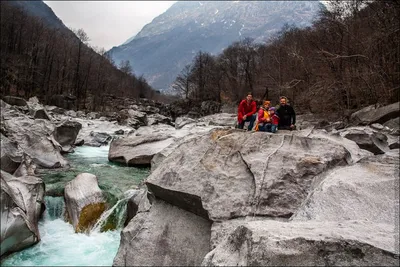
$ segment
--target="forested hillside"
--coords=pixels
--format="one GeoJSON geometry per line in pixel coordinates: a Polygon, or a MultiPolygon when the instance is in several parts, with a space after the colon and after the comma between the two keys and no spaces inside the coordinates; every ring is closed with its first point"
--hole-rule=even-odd
{"type": "Polygon", "coordinates": [[[136,78],[128,61],[118,68],[115,66],[113,61],[107,56],[104,49],[91,48],[88,44],[89,38],[81,28],[74,35],[70,30],[59,27],[50,27],[47,21],[36,16],[28,15],[22,7],[6,1],[1,1],[1,33],[0,42],[1,48],[0,89],[1,95],[21,96],[25,98],[37,95],[43,103],[50,103],[53,95],[69,95],[76,100],[76,105],[79,109],[98,110],[103,106],[104,97],[108,95],[132,97],[144,97],[152,99],[162,97],[149,86],[143,77],[136,78]]]}
{"type": "Polygon", "coordinates": [[[243,98],[247,91],[253,91],[257,99],[272,99],[275,103],[280,95],[286,95],[294,106],[303,111],[322,112],[340,111],[344,109],[353,109],[376,103],[388,104],[398,101],[400,88],[400,54],[399,29],[400,5],[398,1],[358,1],[332,1],[330,10],[321,11],[318,18],[311,27],[304,29],[287,26],[267,43],[259,45],[248,39],[232,44],[219,55],[215,57],[200,51],[190,65],[185,67],[175,81],[174,89],[184,97],[195,100],[237,101],[243,98]]]}
{"type": "Polygon", "coordinates": [[[122,60],[131,60],[136,74],[143,74],[152,86],[162,91],[171,92],[170,88],[175,78],[186,64],[190,63],[199,50],[216,55],[220,53],[233,42],[249,37],[254,38],[256,42],[262,42],[275,33],[286,23],[292,23],[300,27],[310,26],[319,9],[325,7],[318,1],[178,1],[165,12],[157,17],[150,23],[144,26],[140,32],[129,42],[123,45],[112,48],[109,52],[113,59],[118,63],[122,60]]]}

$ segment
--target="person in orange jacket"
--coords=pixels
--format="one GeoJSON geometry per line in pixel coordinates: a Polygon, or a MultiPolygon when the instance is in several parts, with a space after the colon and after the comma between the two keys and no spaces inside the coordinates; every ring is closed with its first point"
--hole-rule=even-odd
{"type": "Polygon", "coordinates": [[[258,112],[258,120],[256,124],[255,130],[258,131],[266,131],[267,128],[266,127],[270,122],[270,118],[268,110],[269,110],[270,106],[270,101],[264,101],[258,112]]]}
{"type": "Polygon", "coordinates": [[[248,128],[249,131],[251,131],[253,127],[254,123],[256,119],[256,114],[257,110],[256,103],[253,99],[252,94],[250,91],[247,95],[246,99],[242,100],[239,105],[238,110],[238,128],[243,130],[245,122],[250,122],[248,128]]]}

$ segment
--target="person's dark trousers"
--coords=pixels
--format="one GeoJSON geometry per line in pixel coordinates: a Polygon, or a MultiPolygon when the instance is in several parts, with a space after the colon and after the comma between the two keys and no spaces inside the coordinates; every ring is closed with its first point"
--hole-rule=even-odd
{"type": "Polygon", "coordinates": [[[251,116],[246,118],[246,120],[243,120],[240,124],[239,122],[238,127],[239,129],[243,129],[244,127],[245,122],[250,122],[248,128],[249,132],[250,131],[253,129],[254,123],[256,119],[256,114],[254,114],[251,116]]]}
{"type": "Polygon", "coordinates": [[[266,124],[260,124],[259,127],[259,131],[264,132],[270,132],[271,126],[273,124],[269,123],[264,123],[266,124]]]}

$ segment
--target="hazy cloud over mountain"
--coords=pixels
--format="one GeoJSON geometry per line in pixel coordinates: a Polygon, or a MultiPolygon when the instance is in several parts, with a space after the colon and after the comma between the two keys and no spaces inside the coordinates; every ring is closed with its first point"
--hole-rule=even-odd
{"type": "Polygon", "coordinates": [[[77,29],[82,28],[86,31],[91,40],[91,45],[101,47],[108,49],[121,44],[141,30],[144,25],[151,22],[154,18],[168,9],[175,1],[44,1],[55,13],[63,22],[68,27],[77,29]]]}

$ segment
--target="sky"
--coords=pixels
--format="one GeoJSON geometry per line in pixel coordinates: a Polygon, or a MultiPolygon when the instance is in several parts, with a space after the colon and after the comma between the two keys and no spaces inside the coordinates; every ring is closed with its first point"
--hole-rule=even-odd
{"type": "Polygon", "coordinates": [[[120,45],[137,33],[147,24],[151,22],[154,18],[166,11],[171,5],[178,1],[44,1],[64,23],[68,27],[74,29],[84,29],[90,39],[90,45],[108,50],[115,46],[120,45]]]}

